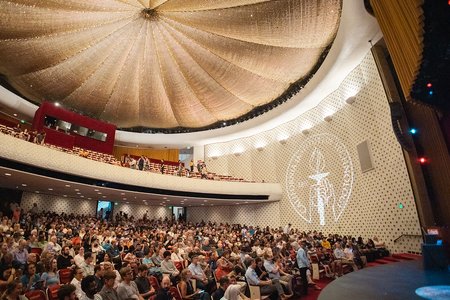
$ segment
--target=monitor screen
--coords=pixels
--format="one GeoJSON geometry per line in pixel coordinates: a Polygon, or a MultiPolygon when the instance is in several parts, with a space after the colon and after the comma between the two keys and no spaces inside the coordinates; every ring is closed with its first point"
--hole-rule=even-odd
{"type": "Polygon", "coordinates": [[[96,215],[97,213],[97,217],[103,220],[104,219],[109,220],[113,215],[113,210],[114,206],[113,202],[109,201],[98,201],[96,215]]]}

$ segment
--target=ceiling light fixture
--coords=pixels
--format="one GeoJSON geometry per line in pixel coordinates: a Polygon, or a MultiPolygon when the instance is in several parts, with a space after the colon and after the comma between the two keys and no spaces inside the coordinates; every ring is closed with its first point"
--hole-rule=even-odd
{"type": "Polygon", "coordinates": [[[53,191],[53,188],[48,188],[49,191],[53,191]]]}
{"type": "Polygon", "coordinates": [[[5,176],[12,176],[12,174],[8,173],[4,173],[5,176]]]}

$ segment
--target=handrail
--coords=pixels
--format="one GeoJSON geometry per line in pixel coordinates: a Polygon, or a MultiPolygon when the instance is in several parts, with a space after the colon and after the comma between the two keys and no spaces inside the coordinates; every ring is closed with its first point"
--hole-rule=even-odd
{"type": "Polygon", "coordinates": [[[415,237],[419,236],[417,237],[422,237],[422,235],[420,234],[403,234],[401,235],[393,241],[395,243],[401,238],[405,236],[415,237]]]}

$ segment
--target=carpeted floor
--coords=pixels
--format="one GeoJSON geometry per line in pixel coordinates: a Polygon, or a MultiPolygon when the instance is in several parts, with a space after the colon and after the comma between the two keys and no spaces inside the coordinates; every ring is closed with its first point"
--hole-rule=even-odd
{"type": "MultiPolygon", "coordinates": [[[[364,270],[368,270],[373,267],[399,263],[399,262],[412,261],[416,261],[421,259],[421,256],[417,255],[409,254],[396,254],[382,259],[378,259],[374,262],[369,262],[364,270]]],[[[290,298],[294,300],[300,299],[305,300],[314,300],[318,299],[322,292],[325,287],[332,282],[341,280],[345,278],[354,272],[347,274],[340,278],[335,280],[324,277],[319,280],[315,280],[316,284],[323,290],[315,290],[314,287],[309,287],[307,296],[297,297],[290,298]]],[[[321,297],[321,299],[335,299],[333,298],[325,298],[321,297]]],[[[352,276],[356,276],[359,271],[355,273],[352,276]]],[[[365,299],[363,298],[352,298],[355,299],[365,299]]]]}

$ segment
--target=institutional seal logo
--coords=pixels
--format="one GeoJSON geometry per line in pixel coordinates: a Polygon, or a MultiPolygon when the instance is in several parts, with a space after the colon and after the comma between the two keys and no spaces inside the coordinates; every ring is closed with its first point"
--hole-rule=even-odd
{"type": "Polygon", "coordinates": [[[330,218],[337,222],[345,209],[350,198],[354,179],[354,174],[352,161],[347,149],[337,136],[326,133],[313,136],[307,139],[293,155],[288,164],[286,174],[286,191],[291,204],[296,212],[308,223],[318,216],[320,225],[325,225],[327,220],[330,218]]]}

